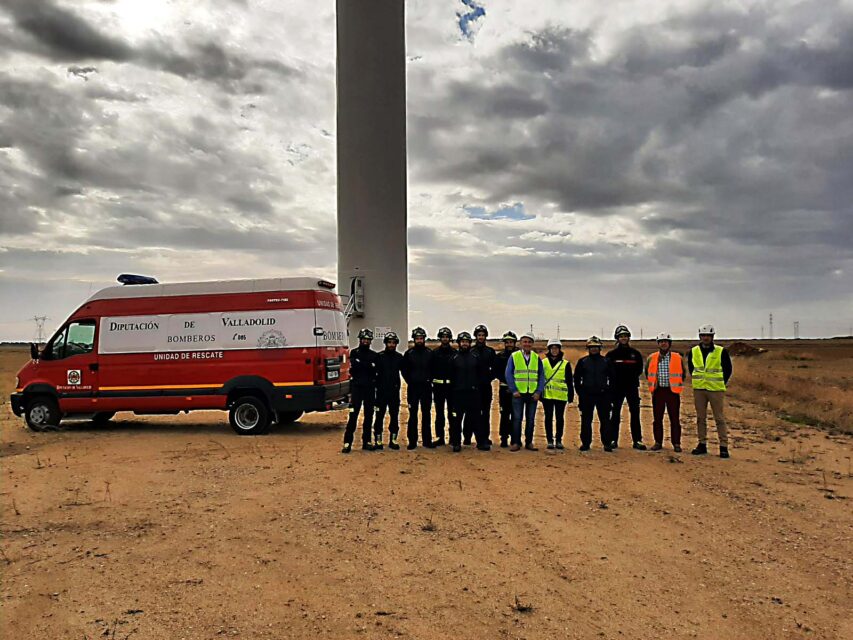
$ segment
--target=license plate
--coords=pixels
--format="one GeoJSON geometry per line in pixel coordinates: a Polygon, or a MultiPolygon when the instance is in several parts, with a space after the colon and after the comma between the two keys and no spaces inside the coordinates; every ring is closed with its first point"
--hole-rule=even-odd
{"type": "Polygon", "coordinates": [[[331,379],[330,380],[339,378],[340,372],[336,370],[332,370],[334,371],[328,371],[327,374],[327,379],[331,379]]]}

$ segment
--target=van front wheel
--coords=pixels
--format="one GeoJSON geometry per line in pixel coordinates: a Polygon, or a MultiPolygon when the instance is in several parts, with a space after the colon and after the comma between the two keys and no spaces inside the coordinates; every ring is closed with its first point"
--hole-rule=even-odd
{"type": "Polygon", "coordinates": [[[244,396],[237,399],[232,405],[229,412],[229,422],[238,435],[259,435],[268,432],[271,416],[269,411],[264,402],[255,396],[244,396]]]}
{"type": "Polygon", "coordinates": [[[53,398],[46,396],[32,398],[27,404],[25,411],[25,421],[31,430],[38,432],[56,429],[60,421],[60,414],[58,404],[53,398]]]}

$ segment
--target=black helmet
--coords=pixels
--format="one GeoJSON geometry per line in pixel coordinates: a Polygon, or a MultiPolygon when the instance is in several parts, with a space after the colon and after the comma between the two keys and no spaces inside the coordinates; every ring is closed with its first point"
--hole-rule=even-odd
{"type": "Polygon", "coordinates": [[[412,339],[414,339],[419,336],[425,338],[426,338],[427,335],[425,330],[421,327],[416,327],[412,332],[411,337],[412,335],[412,339]]]}
{"type": "Polygon", "coordinates": [[[488,330],[486,326],[482,324],[476,326],[473,332],[475,336],[479,333],[481,332],[485,333],[488,338],[488,330]]]}
{"type": "Polygon", "coordinates": [[[626,335],[631,336],[630,330],[624,325],[620,325],[615,328],[614,334],[614,338],[617,339],[622,335],[626,335]]]}
{"type": "Polygon", "coordinates": [[[517,342],[518,338],[516,334],[512,331],[507,331],[503,334],[502,339],[504,342],[510,340],[512,340],[517,342]]]}
{"type": "Polygon", "coordinates": [[[468,340],[469,342],[472,340],[471,336],[468,332],[464,331],[461,331],[457,336],[456,342],[460,342],[463,340],[468,340]]]}
{"type": "Polygon", "coordinates": [[[393,341],[399,344],[399,339],[396,333],[392,331],[388,331],[385,335],[383,340],[384,344],[388,345],[388,342],[393,341]]]}
{"type": "Polygon", "coordinates": [[[371,329],[367,328],[364,328],[359,331],[358,337],[360,341],[362,339],[367,339],[372,340],[374,339],[374,335],[371,329]]]}
{"type": "Polygon", "coordinates": [[[438,330],[437,335],[440,338],[444,337],[448,337],[452,339],[453,335],[451,329],[448,327],[444,326],[438,330]]]}

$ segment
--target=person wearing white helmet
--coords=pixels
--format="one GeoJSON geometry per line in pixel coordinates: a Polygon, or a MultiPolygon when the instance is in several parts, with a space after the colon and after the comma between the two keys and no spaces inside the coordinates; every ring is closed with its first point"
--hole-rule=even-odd
{"type": "Polygon", "coordinates": [[[691,375],[695,407],[697,416],[697,424],[698,446],[691,451],[695,455],[703,455],[707,453],[707,406],[711,405],[718,434],[721,458],[729,458],[727,425],[724,413],[724,399],[727,386],[733,370],[730,355],[726,349],[714,344],[715,330],[712,325],[705,325],[699,328],[700,344],[692,348],[687,359],[687,365],[691,375]]]}
{"type": "Polygon", "coordinates": [[[547,449],[563,449],[564,420],[566,407],[574,398],[573,380],[571,365],[564,357],[560,338],[553,338],[548,342],[546,356],[543,360],[544,373],[546,381],[543,395],[541,399],[545,415],[545,425],[547,449]],[[554,421],[556,417],[556,435],[554,431],[554,421]]]}
{"type": "Polygon", "coordinates": [[[616,448],[618,444],[623,402],[627,401],[630,417],[630,429],[634,449],[641,450],[647,450],[642,441],[642,430],[640,416],[639,380],[643,373],[643,357],[641,353],[630,345],[631,332],[626,325],[618,325],[614,332],[614,338],[617,342],[616,347],[606,354],[606,358],[611,362],[613,369],[612,407],[610,422],[610,430],[613,438],[612,447],[616,448]]]}
{"type": "Polygon", "coordinates": [[[684,365],[682,355],[671,350],[672,338],[669,333],[664,332],[657,335],[658,351],[649,356],[645,368],[645,373],[652,399],[654,444],[651,451],[660,451],[663,446],[663,417],[665,411],[669,415],[672,445],[675,452],[681,453],[680,395],[683,391],[684,365]]]}
{"type": "Polygon", "coordinates": [[[525,419],[525,449],[532,451],[536,451],[533,440],[536,407],[545,387],[545,379],[543,363],[536,352],[532,349],[535,339],[533,333],[526,333],[520,339],[521,349],[514,352],[508,360],[505,376],[508,385],[513,395],[513,427],[511,435],[511,451],[518,451],[521,447],[521,429],[522,419],[525,419]]]}
{"type": "Polygon", "coordinates": [[[594,412],[598,415],[600,436],[604,451],[609,452],[613,451],[609,422],[611,406],[612,366],[609,360],[601,354],[602,342],[597,336],[591,336],[586,343],[589,355],[582,358],[576,363],[574,374],[574,386],[578,396],[578,405],[581,415],[581,444],[580,451],[589,451],[592,439],[592,425],[594,412]]]}

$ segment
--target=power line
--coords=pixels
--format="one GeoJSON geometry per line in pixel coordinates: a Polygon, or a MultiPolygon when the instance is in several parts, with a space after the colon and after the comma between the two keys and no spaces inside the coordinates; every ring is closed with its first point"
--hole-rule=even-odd
{"type": "Polygon", "coordinates": [[[800,325],[799,321],[794,321],[793,325],[794,327],[794,339],[798,340],[800,336],[800,329],[799,325],[800,325]]]}
{"type": "Polygon", "coordinates": [[[773,326],[773,315],[771,312],[769,315],[769,339],[773,339],[774,335],[773,326]]]}
{"type": "Polygon", "coordinates": [[[31,319],[36,323],[36,344],[44,344],[44,327],[45,323],[48,318],[45,316],[35,316],[31,319]]]}

